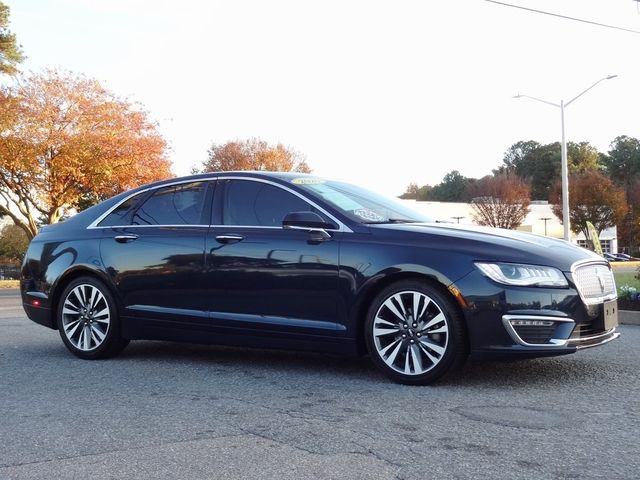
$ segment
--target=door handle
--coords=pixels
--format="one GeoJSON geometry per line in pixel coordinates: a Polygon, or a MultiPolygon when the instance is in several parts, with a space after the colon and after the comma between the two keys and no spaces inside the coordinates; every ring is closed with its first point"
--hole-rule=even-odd
{"type": "Polygon", "coordinates": [[[127,243],[133,241],[135,241],[138,237],[138,235],[134,234],[121,234],[123,235],[118,235],[114,237],[114,240],[119,243],[127,243]]]}
{"type": "Polygon", "coordinates": [[[244,238],[243,236],[234,234],[222,234],[224,235],[219,235],[215,237],[218,242],[224,244],[235,243],[243,240],[244,238]]]}

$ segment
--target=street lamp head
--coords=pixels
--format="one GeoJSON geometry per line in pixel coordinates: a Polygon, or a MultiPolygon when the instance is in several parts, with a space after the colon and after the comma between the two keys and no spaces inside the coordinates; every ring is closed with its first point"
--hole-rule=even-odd
{"type": "Polygon", "coordinates": [[[520,94],[518,94],[512,97],[513,98],[520,98],[523,96],[520,94]]]}
{"type": "Polygon", "coordinates": [[[606,77],[606,80],[612,79],[618,77],[617,73],[616,75],[610,75],[606,77]]]}

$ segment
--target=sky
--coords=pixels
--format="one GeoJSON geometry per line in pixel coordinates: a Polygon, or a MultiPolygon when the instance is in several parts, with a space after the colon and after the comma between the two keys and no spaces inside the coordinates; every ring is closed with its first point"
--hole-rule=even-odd
{"type": "MultiPolygon", "coordinates": [[[[205,159],[210,145],[257,136],[271,143],[281,143],[305,155],[315,174],[350,181],[389,195],[400,195],[410,183],[437,185],[448,171],[457,170],[467,177],[482,177],[501,164],[504,152],[519,139],[548,143],[560,140],[560,109],[513,95],[521,93],[558,103],[569,100],[607,74],[619,77],[601,83],[566,109],[567,141],[588,141],[605,153],[613,139],[621,134],[640,138],[640,35],[529,12],[481,0],[310,1],[298,0],[169,1],[153,0],[3,0],[11,9],[11,27],[28,58],[22,70],[37,72],[52,66],[94,77],[115,94],[144,105],[170,144],[174,173],[184,175],[205,159]]],[[[640,5],[632,0],[504,0],[508,3],[640,31],[640,5]]]]}

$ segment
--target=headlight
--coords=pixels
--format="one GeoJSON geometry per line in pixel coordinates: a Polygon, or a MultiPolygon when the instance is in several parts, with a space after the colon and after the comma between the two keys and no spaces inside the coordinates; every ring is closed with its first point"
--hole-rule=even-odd
{"type": "Polygon", "coordinates": [[[518,286],[538,286],[561,287],[567,287],[568,283],[561,271],[552,267],[521,264],[505,263],[492,263],[476,262],[475,264],[483,274],[495,281],[502,284],[518,286]]]}

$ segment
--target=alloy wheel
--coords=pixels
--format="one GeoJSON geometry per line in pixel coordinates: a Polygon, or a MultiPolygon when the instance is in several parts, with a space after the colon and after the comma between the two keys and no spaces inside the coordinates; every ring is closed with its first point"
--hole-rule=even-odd
{"type": "Polygon", "coordinates": [[[111,321],[111,312],[105,296],[96,286],[89,284],[79,284],[68,293],[64,300],[62,311],[62,324],[66,338],[76,348],[85,352],[92,351],[101,345],[107,336],[111,321]]]}
{"type": "Polygon", "coordinates": [[[433,369],[442,359],[445,354],[449,340],[449,323],[446,315],[434,300],[422,292],[406,290],[392,294],[381,304],[376,313],[372,323],[374,345],[378,355],[388,367],[401,374],[414,376],[423,374],[433,369]]]}

